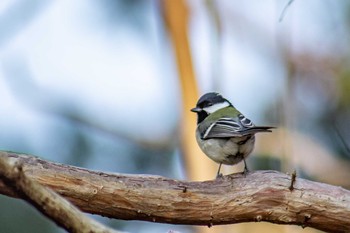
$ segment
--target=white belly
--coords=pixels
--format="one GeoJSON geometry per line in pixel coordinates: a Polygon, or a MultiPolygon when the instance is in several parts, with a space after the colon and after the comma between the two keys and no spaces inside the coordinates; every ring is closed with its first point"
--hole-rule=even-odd
{"type": "Polygon", "coordinates": [[[241,137],[237,137],[225,139],[213,139],[201,140],[199,135],[196,136],[197,141],[202,151],[211,159],[218,163],[221,163],[229,165],[233,165],[239,163],[251,153],[254,147],[255,139],[254,135],[252,135],[241,137]],[[239,145],[239,142],[245,141],[246,139],[247,141],[243,144],[239,145]],[[248,141],[247,139],[250,137],[251,137],[248,141]]]}

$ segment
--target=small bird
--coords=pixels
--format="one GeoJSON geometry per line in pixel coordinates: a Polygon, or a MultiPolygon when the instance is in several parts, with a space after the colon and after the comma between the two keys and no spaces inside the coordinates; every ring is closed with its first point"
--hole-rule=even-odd
{"type": "Polygon", "coordinates": [[[255,140],[255,134],[261,132],[273,132],[270,130],[276,127],[264,126],[256,126],[247,118],[236,109],[228,100],[224,98],[219,93],[211,92],[203,95],[198,101],[195,108],[192,108],[191,111],[197,113],[197,118],[196,139],[199,146],[204,153],[212,160],[220,164],[217,174],[217,178],[221,176],[220,171],[222,164],[231,165],[237,164],[243,160],[244,162],[244,175],[248,172],[246,161],[247,156],[253,151],[255,140]]]}

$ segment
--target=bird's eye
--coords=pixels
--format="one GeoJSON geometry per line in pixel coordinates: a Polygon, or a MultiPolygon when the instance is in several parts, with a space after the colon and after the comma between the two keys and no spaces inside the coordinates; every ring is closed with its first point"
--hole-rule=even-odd
{"type": "Polygon", "coordinates": [[[214,104],[210,102],[209,103],[208,101],[207,106],[212,106],[214,104]]]}

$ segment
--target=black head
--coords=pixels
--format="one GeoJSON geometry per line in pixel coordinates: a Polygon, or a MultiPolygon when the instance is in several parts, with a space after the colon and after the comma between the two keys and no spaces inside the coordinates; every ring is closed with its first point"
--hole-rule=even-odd
{"type": "Polygon", "coordinates": [[[213,92],[209,92],[200,97],[200,98],[197,103],[195,108],[191,109],[192,112],[196,112],[198,116],[197,124],[203,121],[207,116],[216,111],[224,107],[231,106],[233,105],[226,99],[222,97],[219,93],[213,92]]]}

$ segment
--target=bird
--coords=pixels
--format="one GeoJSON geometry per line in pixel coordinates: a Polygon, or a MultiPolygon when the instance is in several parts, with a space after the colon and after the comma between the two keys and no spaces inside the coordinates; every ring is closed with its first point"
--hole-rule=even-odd
{"type": "Polygon", "coordinates": [[[220,94],[216,92],[209,92],[200,97],[195,107],[190,110],[197,114],[196,140],[203,153],[220,165],[215,178],[222,177],[220,170],[222,164],[229,165],[234,165],[240,163],[243,159],[244,165],[243,175],[249,172],[246,162],[246,158],[253,151],[255,142],[255,134],[262,132],[270,132],[276,127],[268,126],[255,126],[251,120],[247,118],[231,104],[231,102],[226,99],[220,94]]]}

